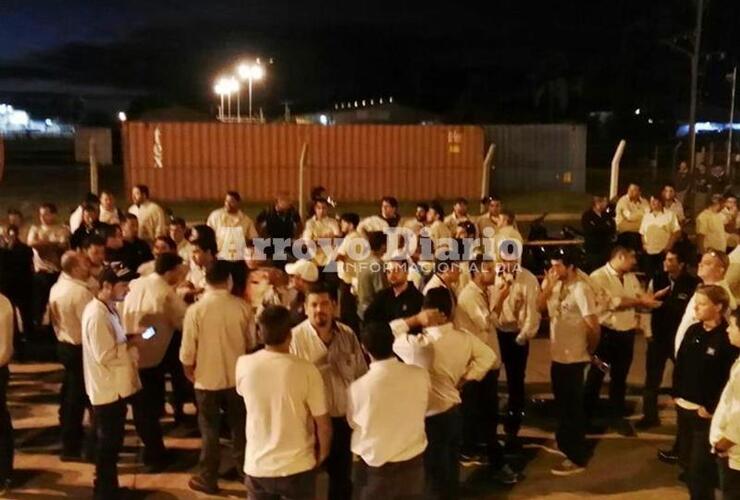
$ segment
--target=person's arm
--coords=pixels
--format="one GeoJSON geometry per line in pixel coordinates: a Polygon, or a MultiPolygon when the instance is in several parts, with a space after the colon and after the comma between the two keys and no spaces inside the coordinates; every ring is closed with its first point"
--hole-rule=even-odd
{"type": "Polygon", "coordinates": [[[194,374],[197,346],[197,335],[198,329],[195,314],[195,310],[191,307],[185,315],[183,322],[183,333],[179,356],[186,377],[192,382],[194,382],[194,374]]]}
{"type": "Polygon", "coordinates": [[[87,324],[87,332],[90,343],[90,350],[96,362],[102,365],[114,365],[118,354],[118,350],[119,346],[116,341],[115,335],[110,332],[106,324],[97,317],[92,317],[87,324]]]}
{"type": "Polygon", "coordinates": [[[705,253],[706,250],[705,245],[707,229],[706,225],[705,218],[701,213],[696,220],[696,241],[697,251],[701,254],[705,253]]]}
{"type": "Polygon", "coordinates": [[[445,320],[443,315],[436,310],[426,309],[415,315],[410,317],[395,320],[390,322],[390,326],[395,338],[393,350],[402,360],[408,364],[412,364],[426,368],[431,368],[433,361],[433,348],[425,335],[409,335],[409,331],[420,329],[426,326],[430,326],[440,324],[445,320]]]}
{"type": "Polygon", "coordinates": [[[536,336],[539,330],[541,317],[538,306],[539,290],[539,285],[535,276],[528,276],[525,291],[524,316],[524,320],[519,333],[516,338],[516,341],[519,345],[523,345],[536,336]]]}
{"type": "Polygon", "coordinates": [[[681,233],[681,227],[677,217],[673,212],[669,229],[671,231],[671,235],[668,243],[666,249],[672,248],[675,243],[679,240],[681,233]]]}
{"type": "Polygon", "coordinates": [[[327,457],[331,448],[332,430],[331,419],[328,413],[328,409],[325,392],[325,387],[320,372],[312,363],[308,368],[306,404],[314,420],[316,436],[318,442],[316,462],[317,468],[327,457]]]}
{"type": "Polygon", "coordinates": [[[547,303],[558,281],[557,273],[552,268],[548,270],[542,284],[542,289],[539,293],[537,299],[537,305],[540,311],[544,312],[547,311],[547,303]]]}
{"type": "Polygon", "coordinates": [[[582,318],[587,327],[587,349],[590,354],[594,354],[600,341],[601,335],[600,325],[597,317],[595,314],[591,314],[582,318]]]}
{"type": "Polygon", "coordinates": [[[492,349],[477,337],[469,332],[465,332],[471,344],[471,358],[468,364],[467,370],[463,377],[465,381],[475,380],[480,381],[486,374],[496,364],[498,360],[496,355],[492,349]]]}
{"type": "Polygon", "coordinates": [[[13,340],[14,332],[13,309],[12,305],[8,299],[0,295],[1,300],[0,305],[4,305],[0,314],[0,360],[5,361],[1,364],[5,365],[12,358],[13,352],[13,340]]]}
{"type": "Polygon", "coordinates": [[[313,417],[315,425],[316,437],[318,442],[317,457],[316,456],[317,467],[322,464],[329,454],[331,446],[332,436],[332,428],[331,419],[328,413],[322,415],[313,417]]]}
{"type": "Polygon", "coordinates": [[[187,305],[181,296],[177,292],[174,288],[167,296],[166,305],[167,317],[172,327],[178,330],[182,330],[184,318],[187,311],[187,305]]]}

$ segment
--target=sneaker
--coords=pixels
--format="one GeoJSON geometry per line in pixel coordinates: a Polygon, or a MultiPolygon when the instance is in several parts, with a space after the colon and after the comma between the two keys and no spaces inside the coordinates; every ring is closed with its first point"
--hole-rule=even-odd
{"type": "Polygon", "coordinates": [[[519,479],[519,475],[511,469],[509,465],[507,464],[493,472],[492,477],[495,481],[501,484],[506,485],[512,485],[518,483],[519,479]]]}
{"type": "Polygon", "coordinates": [[[188,483],[188,487],[192,490],[212,495],[216,495],[219,491],[217,484],[209,485],[201,476],[192,476],[188,483]]]}
{"type": "Polygon", "coordinates": [[[639,430],[645,430],[656,427],[658,427],[662,424],[658,418],[653,418],[643,417],[635,424],[635,428],[639,430]]]}
{"type": "Polygon", "coordinates": [[[677,453],[672,449],[664,450],[666,449],[659,449],[657,452],[657,457],[661,462],[672,465],[677,463],[679,458],[677,453]]]}
{"type": "Polygon", "coordinates": [[[568,459],[565,459],[562,463],[552,468],[551,471],[552,474],[558,476],[568,476],[577,474],[581,473],[585,471],[585,467],[580,466],[568,459]]]}
{"type": "Polygon", "coordinates": [[[460,453],[459,458],[459,463],[464,467],[469,467],[485,465],[486,461],[482,455],[475,453],[460,453]]]}

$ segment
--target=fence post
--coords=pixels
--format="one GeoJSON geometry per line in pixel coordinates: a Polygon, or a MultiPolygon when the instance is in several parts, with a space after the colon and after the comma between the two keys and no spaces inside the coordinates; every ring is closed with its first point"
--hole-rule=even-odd
{"type": "Polygon", "coordinates": [[[89,155],[90,177],[90,192],[96,195],[98,194],[98,167],[96,147],[96,142],[94,137],[90,137],[89,142],[89,155]]]}
{"type": "Polygon", "coordinates": [[[307,161],[308,151],[308,143],[304,142],[301,153],[299,165],[299,175],[298,196],[299,214],[302,221],[304,218],[304,209],[305,205],[304,194],[304,173],[305,165],[307,161]]]}
{"type": "Polygon", "coordinates": [[[493,160],[496,146],[493,142],[489,147],[489,148],[483,162],[482,167],[481,192],[480,201],[481,213],[483,213],[486,209],[482,200],[489,194],[490,180],[490,173],[493,168],[493,160]]]}
{"type": "Polygon", "coordinates": [[[620,140],[611,163],[611,174],[609,192],[609,201],[613,200],[618,195],[618,189],[619,175],[620,163],[626,144],[626,140],[620,140]]]}

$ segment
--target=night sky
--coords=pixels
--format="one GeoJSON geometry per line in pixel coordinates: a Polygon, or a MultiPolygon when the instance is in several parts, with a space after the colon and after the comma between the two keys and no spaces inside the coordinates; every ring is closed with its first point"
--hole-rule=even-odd
{"type": "MultiPolygon", "coordinates": [[[[685,106],[688,94],[688,60],[667,45],[693,29],[693,0],[639,0],[497,1],[477,2],[425,1],[217,1],[3,0],[0,5],[0,78],[45,78],[77,83],[111,85],[148,95],[138,105],[155,102],[178,103],[206,110],[214,101],[211,89],[215,77],[246,56],[273,57],[269,78],[255,94],[268,113],[279,114],[282,101],[290,101],[295,110],[325,108],[339,101],[393,95],[399,102],[442,113],[456,120],[549,121],[581,118],[594,109],[626,112],[639,106],[659,117],[675,118],[685,106]]],[[[709,53],[724,51],[728,56],[703,61],[703,104],[720,106],[726,99],[723,76],[740,52],[740,3],[736,0],[708,0],[705,46],[709,53]]]]}

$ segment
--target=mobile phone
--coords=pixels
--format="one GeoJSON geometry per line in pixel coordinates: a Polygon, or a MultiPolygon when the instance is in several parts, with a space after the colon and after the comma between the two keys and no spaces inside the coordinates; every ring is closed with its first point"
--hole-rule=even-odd
{"type": "Polygon", "coordinates": [[[145,340],[148,340],[152,338],[156,335],[156,330],[153,326],[149,326],[142,334],[142,338],[145,340]]]}

